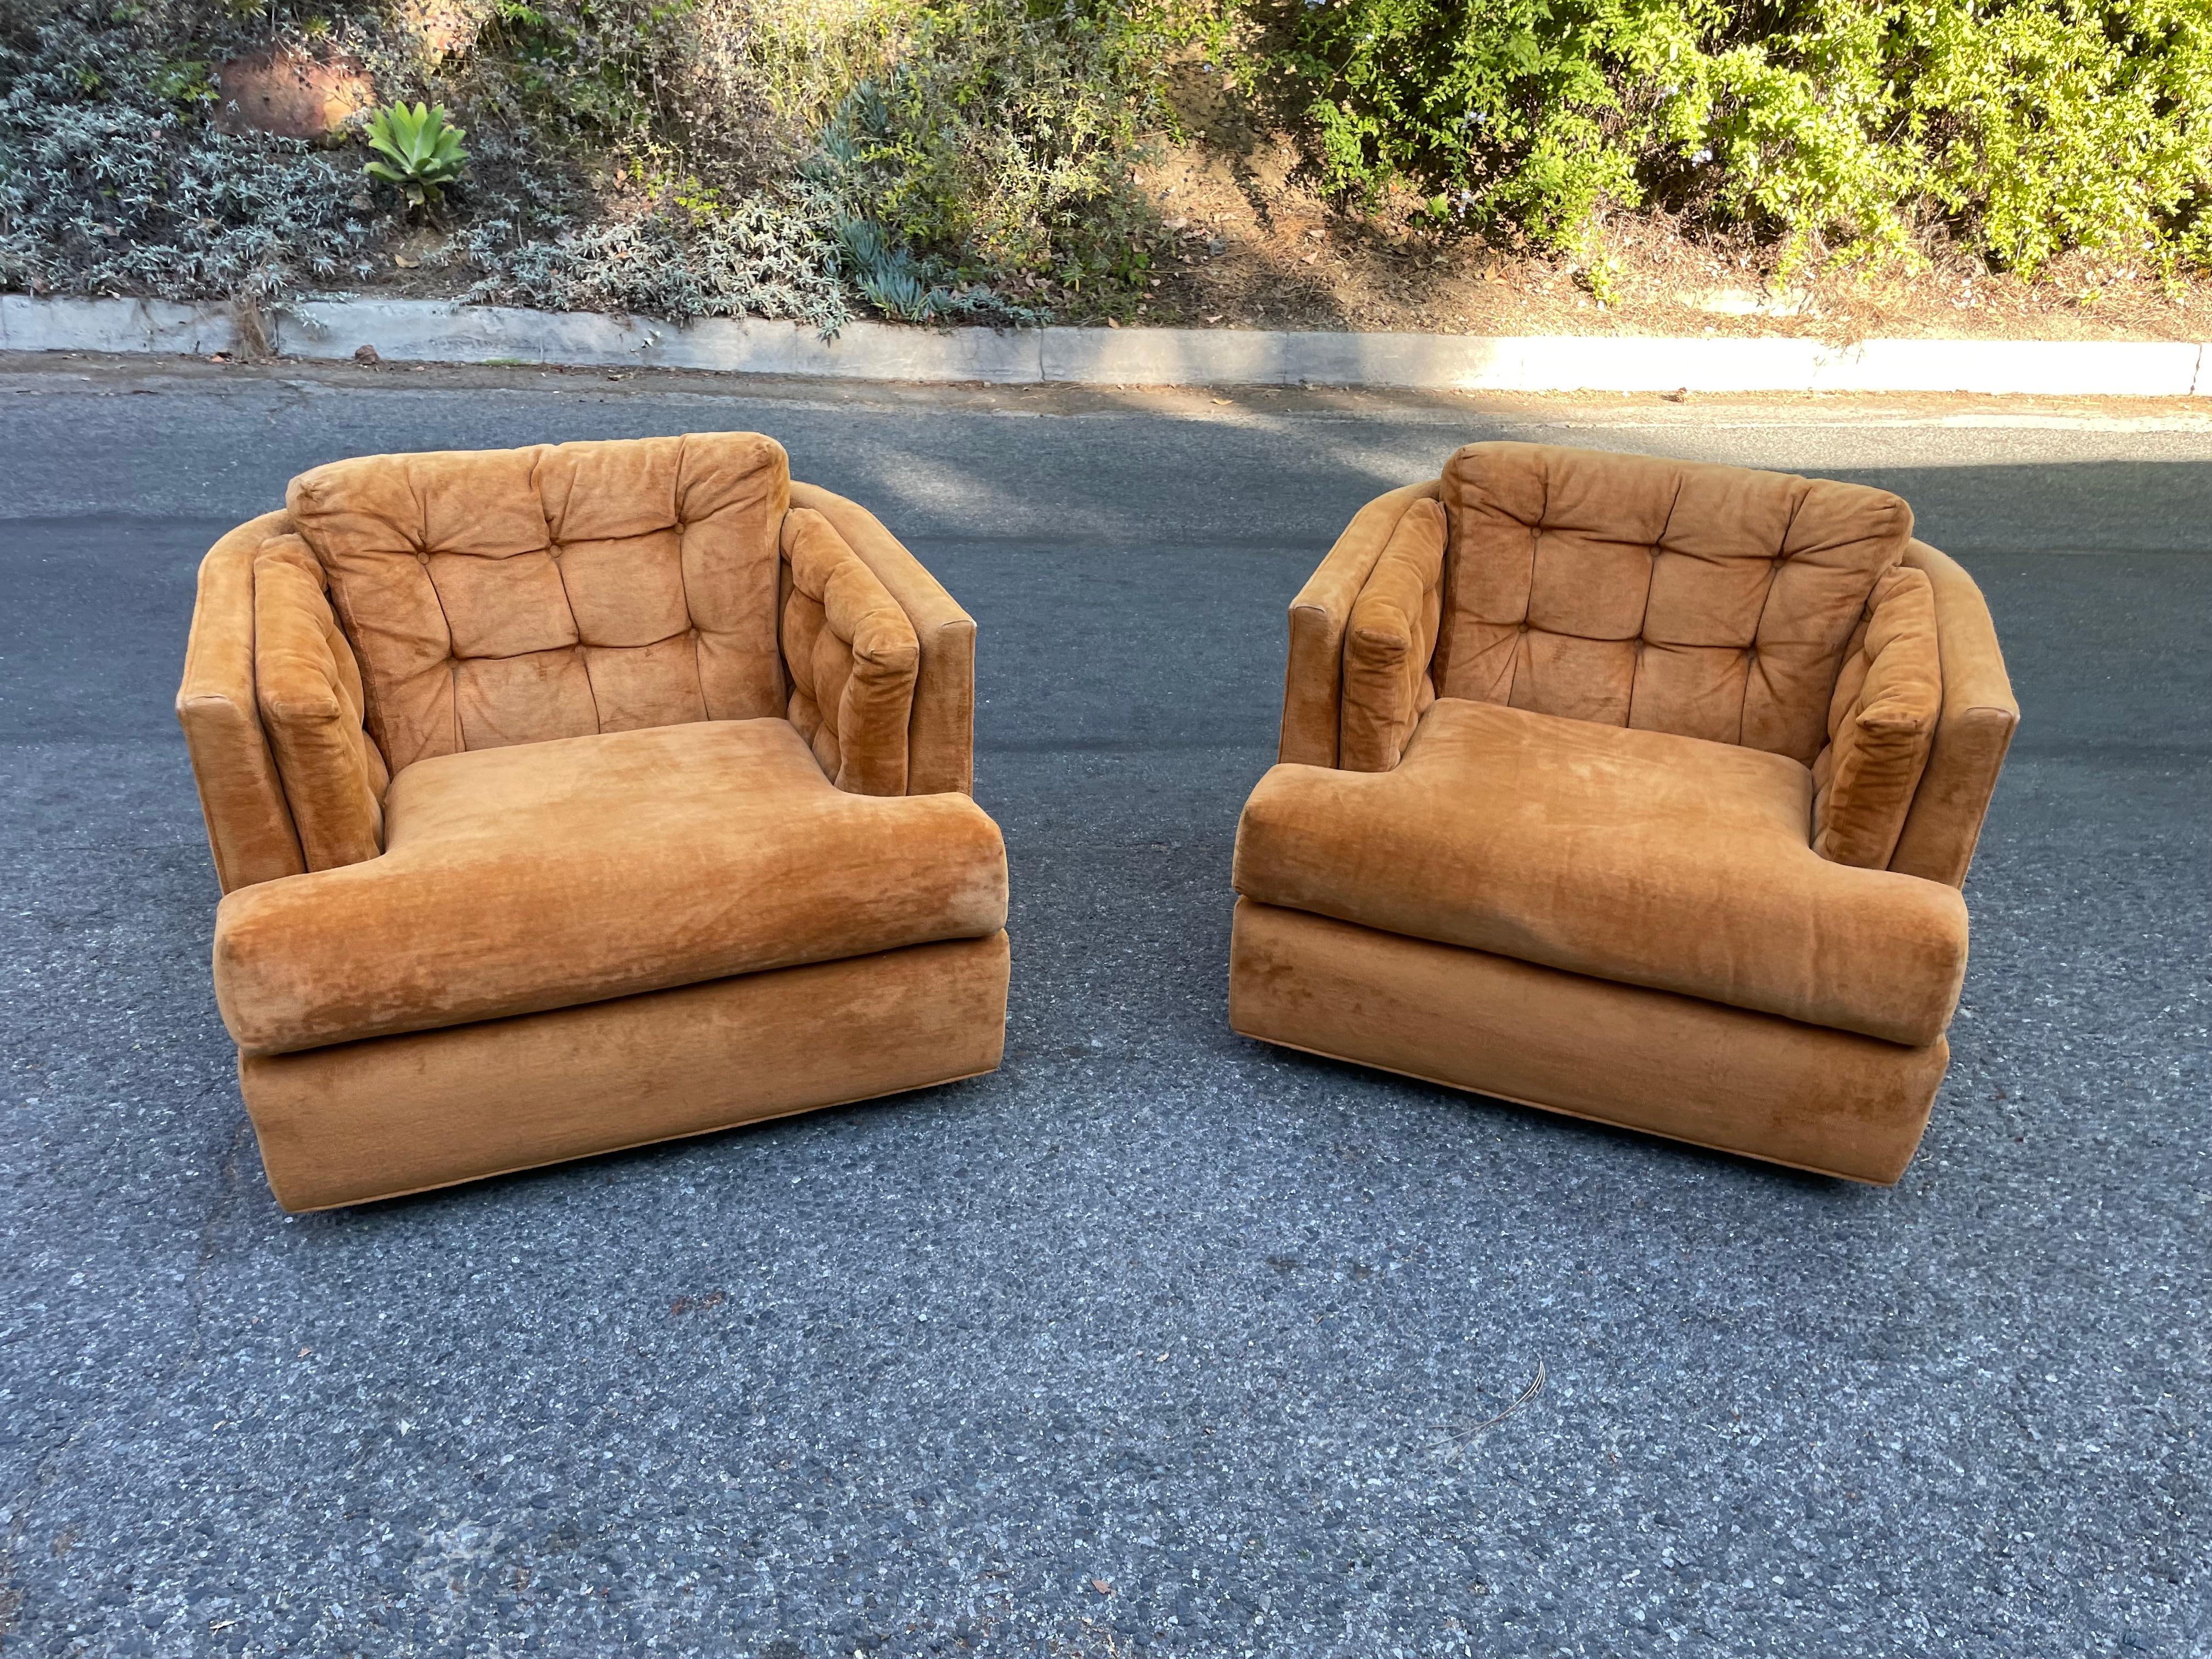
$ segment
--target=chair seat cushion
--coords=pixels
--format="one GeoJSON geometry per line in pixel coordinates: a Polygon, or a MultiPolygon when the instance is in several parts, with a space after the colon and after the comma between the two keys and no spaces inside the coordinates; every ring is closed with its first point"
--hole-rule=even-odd
{"type": "Polygon", "coordinates": [[[1006,913],[1006,866],[997,826],[964,794],[869,798],[837,790],[788,721],[757,719],[690,723],[441,756],[401,769],[385,799],[386,851],[373,860],[237,890],[222,902],[216,933],[216,987],[223,1018],[244,1052],[268,1054],[556,1008],[761,970],[999,932],[1006,913]]]}
{"type": "Polygon", "coordinates": [[[1486,703],[1443,698],[1425,715],[1398,767],[1376,774],[1282,764],[1265,775],[1245,809],[1237,842],[1235,885],[1248,898],[1626,984],[1643,985],[1916,1046],[1933,1041],[1948,1023],[1962,981],[1968,927],[1960,894],[1942,884],[1824,860],[1809,846],[1812,781],[1808,768],[1782,755],[1663,732],[1585,722],[1486,703]]]}

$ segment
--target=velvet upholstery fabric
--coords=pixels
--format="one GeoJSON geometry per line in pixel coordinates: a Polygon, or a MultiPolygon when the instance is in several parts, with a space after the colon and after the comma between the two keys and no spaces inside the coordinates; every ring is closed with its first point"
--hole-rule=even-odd
{"type": "Polygon", "coordinates": [[[1926,765],[1888,867],[1896,872],[1962,887],[2020,715],[1985,599],[1969,574],[1954,559],[1917,540],[1907,550],[1904,562],[1928,575],[1935,607],[1943,702],[1926,765]]]}
{"type": "Polygon", "coordinates": [[[779,526],[788,500],[787,464],[781,446],[755,433],[708,433],[678,437],[355,459],[316,468],[292,481],[287,501],[295,526],[326,570],[334,607],[362,661],[370,731],[395,773],[423,758],[509,744],[696,721],[782,715],[786,705],[776,631],[779,526]]]}
{"type": "Polygon", "coordinates": [[[1893,1183],[1909,1165],[1948,1060],[1945,1040],[1910,1048],[1649,988],[1632,987],[1246,901],[1235,910],[1230,990],[1230,1024],[1243,1036],[1386,1069],[1481,1094],[1857,1181],[1893,1183]]]}
{"type": "Polygon", "coordinates": [[[994,1070],[1002,1058],[1008,973],[1007,938],[1000,933],[421,1034],[386,1037],[277,1056],[242,1056],[240,1078],[272,1189],[288,1211],[351,1204],[953,1080],[994,1070]]]}
{"type": "Polygon", "coordinates": [[[1849,641],[1878,577],[1901,560],[1911,532],[1911,510],[1893,495],[1860,486],[1717,465],[1519,443],[1480,443],[1462,448],[1445,465],[1441,488],[1452,529],[1435,677],[1439,695],[1767,750],[1810,765],[1826,740],[1829,696],[1849,641]]]}
{"type": "Polygon", "coordinates": [[[909,794],[973,791],[972,739],[976,629],[973,620],[909,551],[865,507],[825,489],[794,480],[790,486],[791,504],[819,513],[904,611],[915,634],[920,656],[908,733],[906,790],[909,794]]]}
{"type": "Polygon", "coordinates": [[[1436,700],[1429,667],[1437,635],[1446,522],[1442,507],[1431,500],[1413,502],[1397,525],[1352,607],[1345,635],[1338,765],[1352,771],[1382,771],[1396,765],[1419,719],[1436,700]]]}
{"type": "Polygon", "coordinates": [[[232,532],[204,560],[178,704],[228,904],[216,912],[216,983],[274,1187],[290,1208],[345,1203],[966,1076],[999,1063],[1008,972],[1005,854],[995,826],[970,801],[975,623],[871,514],[807,485],[794,516],[781,448],[754,434],[708,434],[481,453],[369,457],[295,479],[292,505],[232,532]]]}
{"type": "Polygon", "coordinates": [[[1282,762],[1328,766],[1337,764],[1341,722],[1343,649],[1352,607],[1401,520],[1416,502],[1437,497],[1439,484],[1433,479],[1389,492],[1361,509],[1291,603],[1289,623],[1290,638],[1279,756],[1282,762]]]}
{"type": "Polygon", "coordinates": [[[1280,748],[1239,824],[1231,1023],[1247,1035],[1759,1157],[1866,1180],[1893,1181],[1911,1157],[1941,1078],[1966,951],[1966,916],[1959,892],[2018,715],[1985,604],[1963,569],[1910,535],[1910,509],[1882,491],[1735,469],[1516,444],[1475,444],[1456,453],[1439,479],[1393,491],[1363,507],[1291,604],[1280,748]],[[1385,553],[1425,501],[1439,502],[1445,530],[1436,648],[1425,665],[1437,699],[1393,757],[1396,717],[1426,696],[1395,649],[1419,650],[1410,585],[1385,553]],[[1376,620],[1374,650],[1353,627],[1361,613],[1376,620]]]}
{"type": "Polygon", "coordinates": [[[696,723],[505,747],[421,760],[396,775],[386,799],[386,850],[379,859],[234,892],[217,910],[214,973],[219,1007],[240,1049],[276,1053],[550,1009],[736,975],[1000,931],[1007,908],[1005,855],[996,825],[964,795],[868,798],[835,788],[789,723],[773,719],[696,723]]]}
{"type": "Polygon", "coordinates": [[[805,507],[787,513],[781,534],[786,568],[781,640],[791,688],[787,717],[838,787],[859,793],[901,796],[907,791],[908,729],[921,653],[915,631],[903,610],[821,514],[805,507]]]}
{"type": "Polygon", "coordinates": [[[254,562],[269,538],[291,532],[289,516],[279,512],[261,515],[222,537],[202,561],[182,676],[175,705],[191,762],[219,884],[223,891],[300,873],[307,867],[275,759],[261,723],[254,681],[254,562]]]}
{"type": "Polygon", "coordinates": [[[1838,678],[1829,715],[1829,740],[1814,763],[1814,851],[1825,859],[1875,870],[1887,867],[1927,763],[1942,697],[1932,591],[1924,573],[1901,566],[1885,573],[1873,592],[1838,678]]]}
{"type": "Polygon", "coordinates": [[[382,759],[364,730],[362,680],[352,652],[329,608],[321,571],[298,537],[288,534],[266,542],[256,560],[254,675],[258,706],[274,753],[308,869],[325,869],[374,858],[382,849],[382,795],[390,778],[382,759]]]}
{"type": "Polygon", "coordinates": [[[1448,698],[1429,710],[1400,765],[1382,774],[1279,765],[1261,780],[1244,811],[1237,836],[1233,884],[1246,897],[1384,930],[1921,1047],[1941,1035],[1959,995],[1966,954],[1966,908],[1954,889],[1881,871],[1855,869],[1820,858],[1808,845],[1812,784],[1808,769],[1787,757],[1747,748],[1448,698]]]}

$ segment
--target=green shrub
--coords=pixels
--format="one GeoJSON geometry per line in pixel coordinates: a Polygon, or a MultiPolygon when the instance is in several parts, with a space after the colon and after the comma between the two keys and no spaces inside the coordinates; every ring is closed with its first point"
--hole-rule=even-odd
{"type": "Polygon", "coordinates": [[[1000,325],[1036,325],[1047,319],[1042,310],[1011,302],[985,283],[963,282],[940,259],[921,255],[886,235],[880,227],[864,220],[841,216],[833,225],[841,253],[841,270],[860,296],[888,319],[919,322],[978,322],[1000,325]]]}
{"type": "Polygon", "coordinates": [[[688,178],[732,196],[787,178],[831,113],[857,84],[881,70],[917,0],[495,0],[473,74],[480,93],[492,106],[604,175],[652,194],[688,178]]]}
{"type": "Polygon", "coordinates": [[[1129,185],[1140,133],[1157,113],[1151,90],[1162,37],[1113,0],[501,0],[477,74],[489,100],[630,195],[664,204],[688,191],[722,202],[763,191],[805,203],[823,222],[855,222],[884,246],[883,260],[845,258],[864,297],[888,315],[1018,314],[1024,308],[982,300],[978,286],[1042,276],[1080,289],[1131,283],[1145,266],[1137,242],[1146,217],[1129,185]]]}
{"type": "Polygon", "coordinates": [[[171,299],[277,300],[304,287],[334,285],[368,275],[366,252],[392,224],[373,208],[357,164],[299,141],[217,134],[205,118],[212,100],[199,64],[179,61],[157,33],[117,22],[104,6],[96,13],[61,12],[14,45],[0,40],[0,288],[85,295],[151,293],[171,299]]]}
{"type": "Polygon", "coordinates": [[[488,272],[464,296],[471,302],[521,304],[550,309],[635,312],[677,318],[753,315],[806,322],[829,335],[849,320],[851,313],[836,274],[837,249],[821,227],[801,214],[758,198],[714,211],[664,209],[589,227],[555,239],[515,237],[513,225],[493,222],[471,229],[455,252],[488,272]]]}
{"type": "Polygon", "coordinates": [[[1371,203],[1387,188],[1412,187],[1433,222],[1516,229],[1543,246],[1577,246],[1604,210],[1656,203],[1780,238],[1788,254],[1909,259],[1925,229],[1940,222],[1994,263],[2030,273],[2069,246],[2168,269],[2212,257],[2212,11],[2198,0],[1320,0],[1272,19],[1278,44],[1263,60],[1275,94],[1300,111],[1318,172],[1331,189],[1371,203]]]}
{"type": "MultiPolygon", "coordinates": [[[[2032,273],[2070,248],[2136,272],[2212,268],[2212,0],[0,0],[0,288],[258,298],[361,279],[394,222],[363,189],[358,161],[287,141],[216,133],[212,64],[275,36],[362,59],[385,98],[442,102],[470,124],[469,186],[451,257],[478,266],[477,296],[701,315],[749,311],[836,326],[854,303],[916,321],[1131,312],[1148,273],[1151,212],[1133,183],[1147,132],[1173,124],[1158,89],[1178,58],[1216,64],[1261,87],[1328,188],[1355,202],[1410,206],[1421,222],[1583,252],[1583,283],[1609,303],[1619,274],[1596,246],[1607,213],[1650,208],[1771,240],[1790,261],[1912,260],[1947,236],[2001,267],[2032,273]]],[[[451,178],[452,155],[410,179],[426,202],[451,178]]]]}
{"type": "Polygon", "coordinates": [[[1145,216],[1130,184],[1141,134],[1157,114],[1150,79],[1154,40],[1112,4],[1032,7],[1019,0],[933,0],[914,9],[909,30],[882,76],[855,87],[824,130],[816,175],[850,203],[854,215],[968,278],[998,282],[1017,274],[1048,277],[1073,286],[1134,283],[1147,262],[1136,243],[1145,216]]]}

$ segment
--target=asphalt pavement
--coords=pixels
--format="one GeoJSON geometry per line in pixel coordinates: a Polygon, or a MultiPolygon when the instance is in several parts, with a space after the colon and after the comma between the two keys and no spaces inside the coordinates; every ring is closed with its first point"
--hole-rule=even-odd
{"type": "Polygon", "coordinates": [[[2182,1656],[2212,1654],[2212,1200],[2207,964],[2212,881],[2212,422],[2007,405],[864,390],[509,371],[375,373],[0,361],[0,1655],[830,1655],[2182,1656]],[[870,504],[979,619],[978,797],[1007,833],[1016,963],[1006,1066],[976,1082],[339,1213],[286,1218],[263,1185],[207,975],[215,884],[172,704],[198,556],[308,465],[359,453],[729,428],[770,432],[804,477],[870,504]],[[1237,806],[1273,757],[1287,600],[1354,507],[1480,436],[1520,436],[1779,466],[1893,488],[1987,590],[2024,716],[1969,889],[1974,952],[1949,1075],[1918,1160],[1892,1191],[1805,1176],[1248,1043],[1224,1026],[1230,852],[1237,806]]]}

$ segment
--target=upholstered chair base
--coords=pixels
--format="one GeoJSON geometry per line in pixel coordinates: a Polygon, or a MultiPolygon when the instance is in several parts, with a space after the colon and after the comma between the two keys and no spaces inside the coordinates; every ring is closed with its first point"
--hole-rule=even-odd
{"type": "Polygon", "coordinates": [[[1680,995],[1586,977],[1470,949],[1419,940],[1246,899],[1237,904],[1232,939],[1229,1018],[1235,1031],[1250,1037],[1525,1104],[1863,1182],[1893,1184],[1914,1156],[1948,1059],[1945,1040],[1912,1048],[1680,995]]]}
{"type": "Polygon", "coordinates": [[[280,1054],[241,1057],[240,1082],[272,1190],[285,1210],[301,1212],[353,1204],[960,1079],[994,1070],[1002,1057],[1010,957],[1005,933],[985,938],[928,944],[823,963],[778,969],[564,1009],[280,1054]]]}

